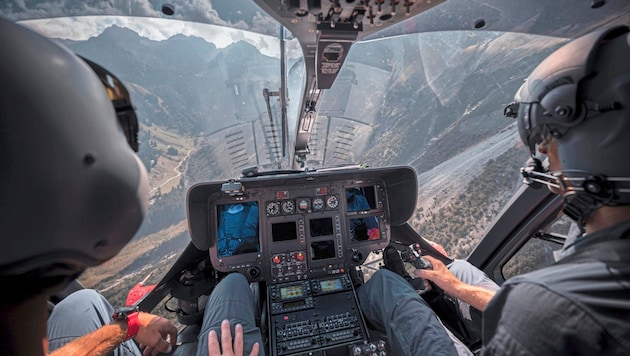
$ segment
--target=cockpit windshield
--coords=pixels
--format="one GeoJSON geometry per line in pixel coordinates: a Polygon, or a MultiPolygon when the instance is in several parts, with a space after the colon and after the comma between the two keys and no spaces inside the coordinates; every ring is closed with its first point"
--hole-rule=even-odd
{"type": "MultiPolygon", "coordinates": [[[[585,17],[579,27],[563,26],[577,21],[569,13],[551,11],[559,5],[547,4],[549,11],[526,7],[522,1],[491,5],[496,1],[448,1],[395,26],[373,31],[351,47],[332,87],[316,94],[322,97],[304,98],[307,60],[296,36],[259,8],[254,1],[172,2],[172,5],[146,1],[76,2],[41,1],[0,5],[2,14],[61,42],[80,55],[112,71],[128,88],[140,125],[139,154],[150,176],[151,192],[149,215],[132,243],[112,262],[90,270],[81,277],[85,285],[106,291],[120,283],[132,285],[138,279],[121,276],[148,275],[151,270],[167,270],[190,240],[186,220],[186,191],[197,182],[237,179],[243,170],[271,171],[295,169],[296,144],[301,129],[309,129],[308,141],[301,169],[316,169],[348,165],[378,167],[409,165],[418,173],[418,203],[410,224],[425,237],[446,247],[453,257],[466,257],[520,184],[518,165],[528,157],[519,140],[516,122],[501,115],[524,79],[543,58],[574,36],[602,24],[600,19],[585,17]],[[310,117],[303,116],[304,103],[317,99],[319,110],[310,117]],[[495,8],[490,17],[485,10],[495,8]]],[[[605,11],[628,11],[622,1],[611,4],[605,11]]],[[[333,62],[344,48],[331,47],[327,58],[333,62]]],[[[315,246],[322,255],[328,253],[327,246],[315,246]]],[[[373,239],[368,231],[356,239],[373,239]]]]}

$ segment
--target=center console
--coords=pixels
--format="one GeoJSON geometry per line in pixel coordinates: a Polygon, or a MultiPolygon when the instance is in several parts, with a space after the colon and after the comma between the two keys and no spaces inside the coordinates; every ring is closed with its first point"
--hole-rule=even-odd
{"type": "Polygon", "coordinates": [[[270,334],[271,344],[278,355],[288,355],[313,350],[322,350],[334,347],[355,344],[363,344],[368,338],[367,332],[349,276],[345,273],[321,279],[314,279],[268,286],[268,302],[270,313],[270,334]]]}

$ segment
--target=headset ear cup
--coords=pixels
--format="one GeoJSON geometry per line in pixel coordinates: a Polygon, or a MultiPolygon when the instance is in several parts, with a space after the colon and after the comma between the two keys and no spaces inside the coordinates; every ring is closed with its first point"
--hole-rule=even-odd
{"type": "Polygon", "coordinates": [[[557,119],[562,126],[573,123],[578,118],[579,110],[577,102],[577,84],[566,84],[555,88],[548,92],[541,100],[541,106],[546,109],[543,115],[557,119]]]}

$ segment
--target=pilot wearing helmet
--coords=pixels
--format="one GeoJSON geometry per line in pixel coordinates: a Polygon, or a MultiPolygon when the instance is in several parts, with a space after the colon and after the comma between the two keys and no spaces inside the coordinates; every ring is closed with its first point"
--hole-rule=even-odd
{"type": "MultiPolygon", "coordinates": [[[[533,157],[522,171],[526,173],[526,182],[548,185],[552,192],[564,195],[564,213],[574,220],[582,231],[570,246],[565,246],[560,260],[552,266],[508,279],[498,290],[471,281],[466,276],[483,273],[470,264],[455,273],[436,258],[424,256],[434,268],[415,270],[415,276],[431,281],[450,296],[483,312],[482,355],[630,355],[630,170],[630,138],[630,28],[621,26],[595,31],[576,39],[554,52],[534,70],[515,96],[515,102],[507,106],[503,114],[518,120],[519,135],[533,157]],[[549,170],[544,171],[536,153],[548,156],[549,170]]],[[[412,355],[467,354],[454,339],[450,344],[438,329],[430,324],[435,314],[403,279],[380,270],[358,292],[362,310],[369,323],[385,328],[390,346],[398,354],[412,355]]]]}
{"type": "Polygon", "coordinates": [[[630,173],[630,138],[630,33],[628,27],[620,26],[596,31],[574,40],[554,52],[535,69],[515,95],[515,101],[506,108],[505,115],[517,119],[521,138],[533,157],[540,153],[546,155],[549,161],[549,172],[530,172],[531,179],[548,185],[553,192],[564,195],[564,213],[577,222],[583,233],[575,239],[570,253],[551,266],[507,280],[496,293],[473,287],[458,280],[437,260],[427,257],[434,265],[434,270],[416,270],[416,276],[431,280],[451,295],[465,301],[483,311],[484,328],[482,354],[522,355],[626,355],[630,354],[630,173]]]}
{"type": "Polygon", "coordinates": [[[487,349],[492,352],[506,352],[525,345],[532,353],[561,353],[622,355],[630,353],[630,325],[627,318],[630,313],[628,298],[630,293],[630,164],[626,159],[630,148],[630,61],[630,36],[628,27],[616,27],[594,32],[565,45],[537,67],[514,97],[519,107],[516,116],[522,140],[534,155],[536,148],[548,157],[551,176],[547,183],[564,196],[564,213],[577,222],[584,234],[576,239],[572,253],[553,266],[508,281],[486,310],[487,314],[496,316],[501,309],[504,314],[499,317],[486,318],[486,332],[493,338],[486,338],[487,349]],[[530,297],[536,298],[537,303],[526,306],[529,310],[509,311],[530,297]],[[528,325],[534,328],[530,333],[515,332],[528,325]],[[548,328],[534,327],[538,325],[552,325],[548,328]]]}

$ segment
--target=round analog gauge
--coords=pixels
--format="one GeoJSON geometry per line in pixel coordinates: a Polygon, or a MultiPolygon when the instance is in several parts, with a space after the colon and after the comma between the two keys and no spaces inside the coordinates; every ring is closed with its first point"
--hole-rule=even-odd
{"type": "Polygon", "coordinates": [[[267,205],[266,209],[267,215],[278,215],[280,211],[280,206],[279,202],[273,201],[272,202],[268,202],[267,205]]]}
{"type": "Polygon", "coordinates": [[[337,208],[339,204],[339,202],[337,196],[333,195],[332,195],[327,198],[326,203],[328,207],[328,208],[333,209],[337,208]]]}
{"type": "Polygon", "coordinates": [[[282,210],[283,212],[287,214],[293,213],[294,211],[295,206],[293,201],[291,200],[286,200],[281,203],[282,210]]]}
{"type": "Polygon", "coordinates": [[[313,209],[316,210],[322,210],[324,207],[324,200],[320,197],[315,197],[312,202],[313,209]]]}
{"type": "Polygon", "coordinates": [[[302,211],[306,211],[309,209],[310,205],[309,199],[305,198],[300,198],[302,199],[298,199],[297,203],[298,207],[298,209],[302,211]]]}

